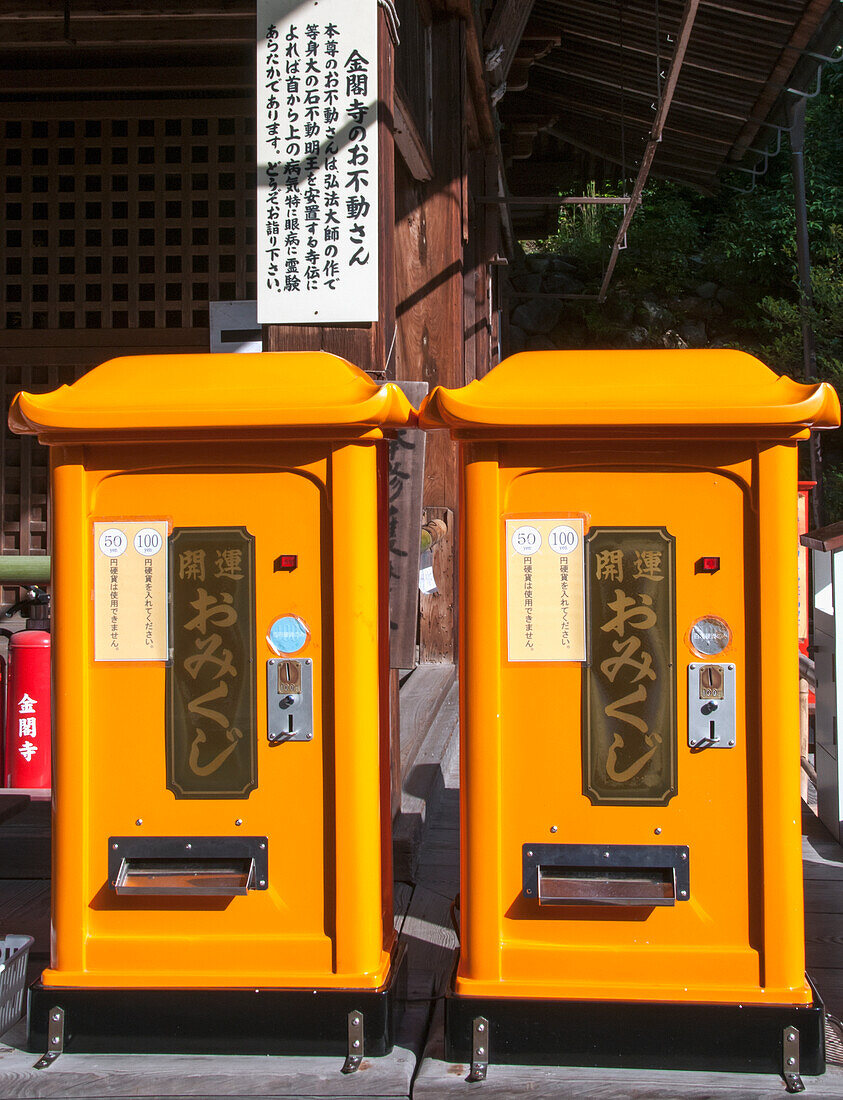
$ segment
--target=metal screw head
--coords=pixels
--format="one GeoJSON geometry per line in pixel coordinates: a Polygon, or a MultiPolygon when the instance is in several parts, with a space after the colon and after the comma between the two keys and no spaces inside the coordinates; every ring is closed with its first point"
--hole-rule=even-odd
{"type": "Polygon", "coordinates": [[[662,834],[662,828],[657,826],[654,830],[654,834],[658,836],[662,834]]]}
{"type": "Polygon", "coordinates": [[[608,851],[603,852],[604,858],[610,858],[610,852],[608,851]]]}
{"type": "Polygon", "coordinates": [[[730,740],[728,743],[730,747],[734,747],[735,746],[735,742],[734,740],[730,740]]]}
{"type": "Polygon", "coordinates": [[[360,1045],[360,1040],[358,1039],[354,1039],[352,1045],[355,1049],[359,1049],[360,1045]]]}
{"type": "Polygon", "coordinates": [[[558,825],[552,825],[550,828],[550,832],[553,834],[557,833],[558,829],[558,825]]]}
{"type": "Polygon", "coordinates": [[[191,843],[187,843],[185,846],[186,850],[188,850],[192,849],[192,845],[191,843]]]}
{"type": "Polygon", "coordinates": [[[477,1025],[477,1032],[481,1032],[485,1031],[485,1025],[481,1023],[477,1025]]]}
{"type": "Polygon", "coordinates": [[[136,826],[140,826],[144,823],[142,818],[138,818],[137,820],[136,818],[135,824],[136,826]]]}
{"type": "Polygon", "coordinates": [[[795,1058],[791,1056],[787,1060],[787,1064],[790,1065],[794,1065],[795,1063],[795,1058]]]}
{"type": "Polygon", "coordinates": [[[351,1022],[353,1026],[358,1026],[360,1023],[360,1019],[358,1016],[354,1016],[351,1022]]]}
{"type": "Polygon", "coordinates": [[[58,1022],[60,1018],[60,1014],[57,1012],[51,1013],[51,1017],[53,1021],[58,1022]]]}
{"type": "Polygon", "coordinates": [[[306,739],[310,741],[313,737],[313,733],[309,731],[306,735],[306,739]]]}
{"type": "Polygon", "coordinates": [[[680,856],[681,860],[687,860],[687,854],[686,852],[682,852],[680,856]]]}
{"type": "Polygon", "coordinates": [[[262,888],[263,887],[266,885],[266,881],[264,880],[259,880],[259,884],[262,888]]]}
{"type": "Polygon", "coordinates": [[[680,893],[680,897],[686,897],[687,895],[687,891],[685,890],[681,890],[680,893]]]}
{"type": "Polygon", "coordinates": [[[734,670],[735,666],[733,664],[729,664],[728,667],[729,670],[734,670]]]}
{"type": "Polygon", "coordinates": [[[267,847],[266,846],[265,842],[261,842],[259,846],[260,849],[263,850],[267,847]]]}
{"type": "Polygon", "coordinates": [[[235,819],[234,825],[240,827],[243,823],[242,818],[237,818],[239,819],[235,819]]]}
{"type": "Polygon", "coordinates": [[[477,1048],[477,1054],[482,1056],[485,1052],[485,1048],[481,1046],[477,1048]]]}
{"type": "Polygon", "coordinates": [[[532,850],[528,850],[526,853],[527,857],[531,857],[534,855],[533,854],[532,850]]]}
{"type": "Polygon", "coordinates": [[[528,895],[532,894],[532,890],[531,888],[527,888],[524,892],[528,895]]]}
{"type": "Polygon", "coordinates": [[[60,1041],[59,1036],[55,1036],[51,1039],[51,1043],[54,1045],[58,1045],[60,1041]]]}
{"type": "Polygon", "coordinates": [[[788,1042],[795,1042],[796,1036],[793,1031],[789,1031],[786,1036],[788,1042]]]}

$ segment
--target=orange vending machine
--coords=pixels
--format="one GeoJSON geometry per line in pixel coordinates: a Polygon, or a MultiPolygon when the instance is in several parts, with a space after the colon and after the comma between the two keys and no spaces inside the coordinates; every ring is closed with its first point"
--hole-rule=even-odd
{"type": "Polygon", "coordinates": [[[461,523],[461,953],[447,1012],[447,1059],[472,1062],[478,1077],[488,1060],[780,1070],[822,1072],[823,1014],[804,971],[800,832],[796,564],[796,440],[839,423],[839,402],[830,385],[800,386],[747,355],[732,351],[530,352],[514,356],[462,390],[434,389],[419,411],[422,427],[448,429],[461,444],[461,523]]]}
{"type": "Polygon", "coordinates": [[[9,417],[15,431],[35,434],[50,447],[53,497],[55,762],[54,783],[53,937],[51,963],[29,995],[29,1033],[32,1049],[347,1052],[353,1060],[391,1047],[390,1009],[397,974],[391,892],[388,712],[385,705],[387,639],[385,486],[387,434],[415,416],[398,388],[378,385],[349,362],[324,353],[147,356],[112,360],[52,394],[18,394],[9,417]]]}

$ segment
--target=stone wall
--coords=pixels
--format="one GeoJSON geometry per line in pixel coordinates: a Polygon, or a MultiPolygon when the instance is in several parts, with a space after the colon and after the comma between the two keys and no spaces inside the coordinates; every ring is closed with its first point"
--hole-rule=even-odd
{"type": "Polygon", "coordinates": [[[736,291],[709,281],[689,285],[684,294],[663,300],[634,299],[619,280],[611,287],[606,303],[558,296],[596,294],[600,278],[585,278],[573,256],[533,254],[523,257],[510,268],[509,281],[510,295],[508,305],[509,341],[508,354],[526,350],[566,350],[594,347],[638,347],[697,348],[726,346],[738,339],[732,330],[732,315],[738,302],[736,291]]]}

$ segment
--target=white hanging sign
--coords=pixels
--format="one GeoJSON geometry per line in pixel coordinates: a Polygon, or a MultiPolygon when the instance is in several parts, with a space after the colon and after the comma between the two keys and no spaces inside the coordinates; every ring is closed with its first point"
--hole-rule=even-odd
{"type": "Polygon", "coordinates": [[[373,322],[378,320],[378,183],[377,0],[257,0],[258,322],[262,324],[307,324],[373,322]]]}

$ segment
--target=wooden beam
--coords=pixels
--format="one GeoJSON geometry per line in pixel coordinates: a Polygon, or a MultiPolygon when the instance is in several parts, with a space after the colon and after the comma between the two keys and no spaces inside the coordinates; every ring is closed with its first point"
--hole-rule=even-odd
{"type": "Polygon", "coordinates": [[[482,204],[531,205],[563,206],[561,205],[626,205],[632,200],[628,197],[576,196],[554,196],[532,197],[520,196],[478,196],[475,201],[482,204]]]}
{"type": "Polygon", "coordinates": [[[430,151],[427,144],[418,130],[408,106],[398,87],[396,87],[394,106],[394,133],[395,145],[415,180],[426,181],[432,179],[433,169],[430,151]]]}
{"type": "Polygon", "coordinates": [[[233,42],[252,43],[255,37],[254,18],[218,15],[213,17],[121,19],[70,19],[70,41],[65,36],[65,22],[63,18],[31,19],[21,20],[0,16],[0,39],[4,48],[35,49],[57,44],[67,44],[78,47],[89,47],[110,45],[141,46],[190,45],[233,42]]]}
{"type": "MultiPolygon", "coordinates": [[[[704,64],[699,58],[692,60],[685,59],[686,69],[693,70],[727,78],[746,81],[755,84],[764,84],[764,77],[746,70],[738,72],[734,67],[726,68],[707,60],[704,64]]],[[[617,41],[609,36],[568,28],[565,34],[566,41],[578,40],[597,45],[617,49],[617,41]]],[[[636,54],[665,62],[667,57],[663,54],[657,54],[655,50],[629,41],[625,34],[624,43],[624,50],[632,54],[636,54]]]]}
{"type": "Polygon", "coordinates": [[[481,36],[472,0],[438,0],[440,10],[462,20],[466,29],[465,43],[468,81],[481,138],[484,144],[493,144],[496,132],[489,93],[486,83],[484,59],[481,50],[481,36]]]}
{"type": "Polygon", "coordinates": [[[26,94],[66,92],[150,92],[154,84],[155,91],[176,91],[194,94],[200,85],[204,91],[231,91],[239,89],[253,89],[255,84],[255,69],[253,59],[249,64],[237,67],[168,65],[149,67],[81,68],[69,70],[50,67],[25,70],[3,71],[3,93],[26,94]]]}
{"type": "Polygon", "coordinates": [[[661,98],[648,142],[641,159],[641,165],[630,197],[632,201],[627,207],[615,239],[599,293],[599,301],[604,301],[628,228],[641,201],[643,191],[664,129],[686,53],[689,40],[699,6],[700,0],[686,0],[679,32],[661,98]]]}
{"type": "MultiPolygon", "coordinates": [[[[71,0],[71,21],[76,22],[90,19],[143,20],[152,17],[167,17],[172,19],[201,17],[206,18],[239,15],[254,21],[256,0],[159,0],[98,0],[71,0]]],[[[4,0],[1,8],[2,20],[35,21],[51,17],[64,19],[66,4],[64,0],[4,0]]]]}
{"type": "Polygon", "coordinates": [[[766,119],[787,81],[800,55],[794,52],[806,49],[810,41],[832,4],[833,0],[811,0],[791,35],[766,83],[752,109],[751,117],[744,125],[735,143],[730,159],[735,162],[741,161],[757,135],[760,126],[759,119],[766,119]]]}
{"type": "MultiPolygon", "coordinates": [[[[653,102],[655,97],[652,89],[635,87],[630,84],[625,86],[601,74],[543,65],[537,62],[537,67],[553,75],[563,77],[574,83],[591,84],[618,92],[618,94],[653,102]]],[[[717,98],[722,106],[733,104],[736,97],[721,92],[718,98],[711,91],[708,103],[676,99],[675,106],[690,111],[712,115],[743,123],[747,116],[747,111],[740,112],[719,109],[710,105],[710,101],[717,98]]],[[[558,92],[563,98],[567,98],[564,92],[558,92]]],[[[748,98],[745,102],[749,105],[748,98]]]]}
{"type": "Polygon", "coordinates": [[[486,57],[498,50],[502,50],[501,58],[494,70],[497,85],[506,82],[511,66],[525,30],[534,6],[534,0],[497,0],[489,19],[484,36],[483,44],[486,57]]]}

